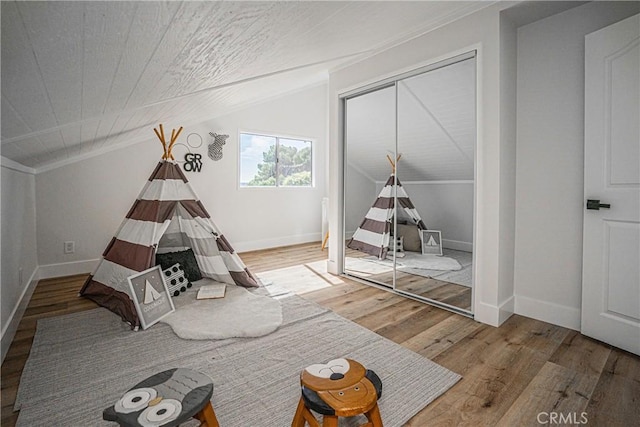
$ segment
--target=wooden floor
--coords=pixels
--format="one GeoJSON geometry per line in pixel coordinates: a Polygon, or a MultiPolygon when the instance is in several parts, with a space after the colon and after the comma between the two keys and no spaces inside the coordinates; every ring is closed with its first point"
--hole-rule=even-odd
{"type": "MultiPolygon", "coordinates": [[[[472,293],[470,287],[437,279],[426,277],[398,270],[395,272],[396,288],[422,297],[447,304],[454,307],[469,311],[471,311],[471,303],[472,293]]],[[[389,287],[393,287],[394,273],[391,269],[388,271],[375,274],[369,272],[353,271],[351,274],[357,277],[363,277],[367,279],[389,287]]],[[[367,257],[367,254],[359,251],[346,248],[346,257],[359,258],[367,257]]]]}
{"type": "MultiPolygon", "coordinates": [[[[575,331],[515,315],[499,328],[490,327],[458,315],[344,278],[340,283],[302,295],[357,323],[462,375],[463,379],[439,398],[416,415],[407,425],[415,427],[432,426],[530,426],[549,425],[636,426],[640,419],[640,358],[583,336],[575,331]]],[[[15,426],[17,415],[12,409],[21,373],[29,353],[38,319],[94,308],[94,303],[76,296],[86,275],[57,279],[43,280],[38,284],[1,369],[2,412],[0,422],[3,427],[15,426]]],[[[327,257],[316,243],[240,254],[248,267],[255,273],[313,262],[327,257]]]]}

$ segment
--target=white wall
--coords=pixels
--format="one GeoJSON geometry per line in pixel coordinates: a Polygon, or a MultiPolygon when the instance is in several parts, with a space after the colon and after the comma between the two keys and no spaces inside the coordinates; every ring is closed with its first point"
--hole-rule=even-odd
{"type": "MultiPolygon", "coordinates": [[[[218,118],[194,127],[194,131],[206,136],[210,131],[230,135],[223,149],[224,156],[222,160],[215,162],[207,158],[208,173],[187,175],[210,214],[238,252],[321,240],[322,214],[322,198],[326,197],[327,167],[327,85],[323,84],[266,103],[218,118]],[[238,188],[238,130],[314,139],[314,188],[238,188]]],[[[204,147],[201,151],[206,158],[204,147]]]]}
{"type": "Polygon", "coordinates": [[[52,277],[75,273],[90,272],[95,267],[93,261],[99,258],[145,184],[162,154],[161,146],[150,128],[149,142],[137,144],[129,148],[110,152],[38,174],[36,180],[38,259],[42,277],[52,277]],[[75,254],[64,254],[64,241],[75,241],[75,254]]]}
{"type": "MultiPolygon", "coordinates": [[[[195,145],[200,143],[199,134],[205,139],[203,145],[190,151],[202,154],[204,162],[202,173],[186,173],[193,187],[214,220],[237,251],[243,251],[311,241],[321,241],[321,199],[326,196],[327,108],[326,84],[313,87],[237,111],[184,130],[178,141],[195,145]],[[270,189],[240,189],[238,183],[238,130],[254,131],[314,138],[315,187],[310,189],[294,188],[270,189]],[[210,140],[209,132],[230,135],[223,149],[223,158],[217,162],[207,157],[207,144],[210,140]]],[[[43,277],[90,271],[112,237],[162,155],[162,149],[150,126],[149,141],[38,174],[36,180],[38,259],[43,277]],[[76,253],[69,255],[63,254],[63,241],[76,241],[76,253]]],[[[167,134],[181,125],[161,118],[167,134]]],[[[181,146],[176,146],[173,154],[181,161],[186,150],[181,146]]]]}
{"type": "Polygon", "coordinates": [[[15,168],[10,161],[3,158],[1,171],[1,267],[0,304],[0,316],[2,331],[2,346],[1,351],[3,359],[13,338],[14,334],[27,302],[33,289],[31,283],[37,268],[36,237],[36,231],[35,178],[33,173],[22,171],[26,168],[19,167],[15,168]]]}
{"type": "Polygon", "coordinates": [[[434,182],[424,183],[403,181],[402,184],[428,229],[441,230],[444,248],[472,251],[473,237],[473,218],[474,186],[473,182],[434,182]]]}
{"type": "Polygon", "coordinates": [[[348,178],[346,184],[347,202],[345,206],[345,237],[350,238],[358,227],[373,204],[380,190],[376,185],[376,182],[355,168],[348,166],[347,171],[348,178]]]}
{"type": "Polygon", "coordinates": [[[575,329],[580,327],[583,195],[584,77],[584,36],[592,32],[637,13],[639,2],[593,2],[524,26],[518,29],[517,86],[517,137],[515,277],[516,313],[575,329]]]}
{"type": "Polygon", "coordinates": [[[342,234],[340,218],[341,208],[342,150],[339,95],[346,92],[454,55],[477,49],[478,91],[478,133],[476,157],[476,196],[477,200],[475,216],[475,278],[474,309],[476,319],[492,325],[499,325],[511,314],[512,308],[508,305],[513,299],[500,294],[500,288],[512,289],[512,277],[499,276],[500,264],[512,262],[514,257],[500,250],[500,222],[512,220],[507,217],[514,214],[499,200],[506,194],[499,189],[514,177],[508,173],[512,168],[516,158],[501,157],[502,145],[515,142],[501,139],[500,124],[501,95],[500,40],[500,12],[504,5],[497,4],[348,67],[338,70],[330,75],[330,139],[332,143],[330,161],[330,194],[332,198],[329,263],[330,272],[339,272],[342,268],[342,255],[338,239],[342,234]]]}

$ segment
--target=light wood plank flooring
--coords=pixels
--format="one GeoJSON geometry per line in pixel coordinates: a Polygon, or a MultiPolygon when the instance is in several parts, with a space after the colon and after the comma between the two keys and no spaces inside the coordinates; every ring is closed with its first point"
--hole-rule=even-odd
{"type": "MultiPolygon", "coordinates": [[[[396,287],[407,292],[429,299],[447,304],[461,309],[470,311],[472,294],[470,287],[465,286],[436,279],[417,275],[397,270],[395,274],[396,278],[396,287]]],[[[381,273],[374,273],[363,271],[354,271],[350,273],[357,277],[365,277],[366,279],[374,281],[386,286],[393,287],[393,271],[389,270],[381,273]]],[[[346,256],[353,258],[361,258],[368,257],[367,253],[347,248],[346,251],[346,256]]]]}
{"type": "MultiPolygon", "coordinates": [[[[529,426],[552,425],[633,426],[640,420],[640,358],[583,336],[577,332],[514,314],[500,329],[484,325],[467,318],[343,278],[321,289],[301,295],[333,310],[343,316],[462,375],[463,379],[442,396],[418,413],[407,425],[412,427],[435,426],[529,426]]],[[[94,308],[96,304],[76,296],[86,276],[81,275],[39,281],[1,369],[2,412],[0,424],[5,427],[15,426],[17,415],[12,409],[21,373],[29,353],[38,319],[94,308]]],[[[250,269],[256,273],[314,262],[326,258],[327,252],[321,251],[319,243],[244,253],[240,255],[250,269]]]]}

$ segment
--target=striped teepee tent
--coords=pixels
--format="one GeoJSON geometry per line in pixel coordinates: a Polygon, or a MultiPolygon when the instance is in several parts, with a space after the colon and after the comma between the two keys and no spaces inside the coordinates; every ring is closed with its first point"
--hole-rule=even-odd
{"type": "Polygon", "coordinates": [[[135,306],[131,298],[127,277],[154,266],[156,253],[177,251],[187,248],[192,248],[202,276],[226,283],[249,287],[259,287],[258,283],[212,220],[171,154],[171,149],[182,129],[172,133],[171,141],[167,144],[164,139],[164,132],[160,124],[160,132],[154,129],[163,144],[165,153],[115,235],[103,253],[103,258],[95,271],[86,281],[80,294],[113,311],[135,328],[140,325],[135,306]]]}
{"type": "Polygon", "coordinates": [[[382,259],[386,258],[389,247],[393,218],[396,213],[395,204],[396,198],[401,209],[398,216],[405,217],[417,226],[421,230],[426,230],[427,228],[395,174],[395,163],[387,156],[392,165],[392,172],[380,193],[351,238],[347,243],[347,247],[364,252],[382,259]]]}

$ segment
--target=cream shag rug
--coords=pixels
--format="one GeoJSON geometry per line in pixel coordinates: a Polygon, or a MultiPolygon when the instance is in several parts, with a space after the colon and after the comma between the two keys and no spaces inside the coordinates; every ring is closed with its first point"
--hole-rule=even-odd
{"type": "Polygon", "coordinates": [[[259,337],[275,331],[282,323],[282,309],[279,301],[270,297],[255,294],[242,287],[231,285],[226,285],[226,293],[224,298],[197,300],[196,295],[200,285],[205,284],[198,281],[193,288],[172,299],[177,310],[159,321],[168,324],[173,330],[175,334],[184,339],[200,340],[213,339],[222,339],[240,337],[259,337]]]}

